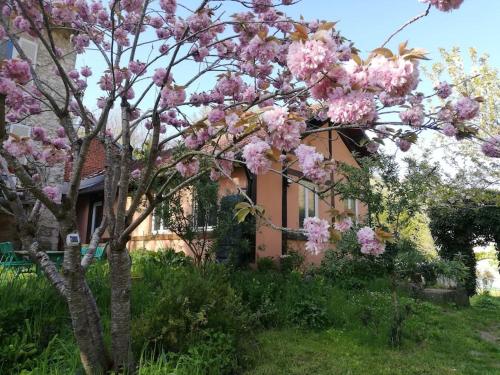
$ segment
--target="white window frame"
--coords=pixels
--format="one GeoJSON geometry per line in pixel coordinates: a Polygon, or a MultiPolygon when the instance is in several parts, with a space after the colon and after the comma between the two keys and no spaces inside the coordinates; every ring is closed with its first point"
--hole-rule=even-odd
{"type": "MultiPolygon", "coordinates": [[[[205,227],[197,225],[197,217],[196,206],[197,208],[196,200],[196,196],[194,193],[192,196],[191,214],[194,222],[193,224],[195,224],[193,229],[197,231],[198,232],[202,231],[205,227]]],[[[207,226],[206,229],[207,232],[212,232],[215,228],[214,224],[210,226],[207,226]]]]}
{"type": "Polygon", "coordinates": [[[357,199],[353,198],[348,198],[344,200],[344,209],[353,211],[355,216],[355,222],[358,223],[359,217],[359,202],[357,199]],[[348,202],[353,202],[354,210],[351,210],[350,208],[351,204],[348,202]]]}
{"type": "Polygon", "coordinates": [[[157,209],[153,210],[151,226],[151,232],[153,235],[162,234],[170,234],[173,232],[167,228],[163,227],[165,226],[160,217],[160,227],[159,229],[155,229],[155,223],[157,215],[156,210],[157,209]]]}
{"type": "MultiPolygon", "coordinates": [[[[304,190],[304,220],[309,217],[319,217],[319,197],[316,190],[316,186],[312,184],[301,182],[299,188],[299,194],[301,194],[303,188],[304,190]],[[309,199],[307,199],[309,194],[314,194],[314,211],[312,216],[309,215],[309,199]]],[[[300,222],[300,200],[299,201],[299,227],[303,229],[303,222],[304,221],[300,222]]],[[[300,195],[299,198],[300,199],[300,195]]]]}
{"type": "Polygon", "coordinates": [[[103,202],[101,201],[96,201],[98,202],[94,202],[92,206],[92,210],[91,229],[91,236],[92,236],[96,229],[96,207],[103,206],[103,202]]]}
{"type": "MultiPolygon", "coordinates": [[[[33,47],[34,53],[34,57],[33,55],[31,59],[31,63],[34,67],[35,66],[37,62],[38,52],[38,43],[34,41],[24,38],[20,37],[22,38],[19,38],[18,42],[22,49],[22,44],[26,44],[31,46],[29,47],[33,47]]],[[[12,57],[12,58],[16,58],[20,56],[15,46],[13,46],[12,57]]],[[[25,53],[26,55],[26,49],[23,49],[25,53]]],[[[29,58],[31,56],[27,55],[28,59],[29,58]]]]}

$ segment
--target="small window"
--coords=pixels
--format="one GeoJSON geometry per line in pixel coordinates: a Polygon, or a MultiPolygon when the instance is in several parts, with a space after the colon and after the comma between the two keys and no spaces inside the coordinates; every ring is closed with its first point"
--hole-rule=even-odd
{"type": "Polygon", "coordinates": [[[318,216],[318,196],[316,192],[313,184],[306,182],[302,182],[299,186],[299,223],[300,227],[303,227],[303,223],[305,218],[318,216]]]}
{"type": "Polygon", "coordinates": [[[203,202],[198,199],[195,194],[193,197],[193,209],[192,213],[193,221],[193,228],[212,230],[216,226],[217,222],[217,205],[214,203],[203,202]]]}
{"type": "Polygon", "coordinates": [[[103,203],[104,202],[100,201],[94,203],[92,209],[91,231],[91,237],[95,231],[100,225],[102,221],[103,215],[103,203]]]}
{"type": "Polygon", "coordinates": [[[153,233],[157,234],[160,233],[165,233],[169,231],[164,219],[163,218],[164,210],[166,206],[167,202],[163,202],[158,206],[155,209],[153,213],[153,233]]]}
{"type": "MultiPolygon", "coordinates": [[[[24,38],[20,38],[18,43],[20,47],[24,52],[26,56],[31,62],[32,65],[36,65],[37,60],[37,56],[38,44],[35,42],[24,38]]],[[[12,58],[15,58],[19,56],[18,52],[14,47],[14,51],[12,53],[12,58]]]]}
{"type": "Polygon", "coordinates": [[[343,200],[344,208],[346,210],[348,210],[351,211],[354,215],[356,223],[358,220],[358,200],[353,198],[348,198],[343,200]]]}

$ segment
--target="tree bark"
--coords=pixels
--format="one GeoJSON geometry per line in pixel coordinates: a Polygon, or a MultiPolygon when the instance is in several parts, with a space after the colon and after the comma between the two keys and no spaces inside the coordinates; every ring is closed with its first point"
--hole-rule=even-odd
{"type": "Polygon", "coordinates": [[[130,308],[131,284],[131,260],[125,245],[117,247],[111,247],[109,263],[110,265],[111,289],[111,347],[113,363],[113,369],[119,371],[132,372],[134,365],[134,361],[131,349],[131,312],[130,308]]]}
{"type": "MultiPolygon", "coordinates": [[[[80,351],[81,361],[85,370],[86,374],[92,375],[97,374],[102,374],[108,371],[110,367],[110,361],[108,352],[104,343],[104,336],[99,311],[94,297],[86,281],[84,270],[80,263],[80,244],[71,246],[66,245],[65,250],[63,268],[63,275],[66,281],[66,297],[76,341],[80,351]]],[[[68,233],[76,232],[76,223],[70,224],[74,221],[69,218],[75,216],[70,216],[63,219],[61,223],[61,234],[64,239],[68,233]]]]}

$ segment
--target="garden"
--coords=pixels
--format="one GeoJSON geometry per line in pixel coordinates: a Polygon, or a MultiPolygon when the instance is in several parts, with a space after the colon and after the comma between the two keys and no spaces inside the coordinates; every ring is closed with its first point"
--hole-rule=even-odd
{"type": "MultiPolygon", "coordinates": [[[[138,374],[305,374],[313,371],[319,374],[366,374],[368,368],[371,374],[495,374],[499,373],[500,299],[487,295],[474,296],[470,307],[465,308],[450,304],[439,305],[412,298],[402,286],[398,291],[400,320],[396,320],[387,265],[359,259],[348,262],[339,262],[337,253],[330,253],[320,267],[304,269],[299,255],[293,253],[282,262],[280,271],[271,263],[263,261],[256,270],[236,269],[228,265],[208,264],[201,268],[194,265],[191,259],[169,249],[156,252],[133,253],[132,323],[133,351],[138,358],[138,374]],[[401,336],[396,344],[393,336],[397,330],[401,336]]],[[[44,278],[29,274],[15,278],[3,278],[1,287],[0,373],[5,374],[76,374],[82,371],[78,348],[75,344],[66,306],[44,278]]],[[[110,322],[106,302],[110,297],[108,264],[99,261],[89,269],[89,285],[102,312],[104,329],[108,331],[110,322]]]]}

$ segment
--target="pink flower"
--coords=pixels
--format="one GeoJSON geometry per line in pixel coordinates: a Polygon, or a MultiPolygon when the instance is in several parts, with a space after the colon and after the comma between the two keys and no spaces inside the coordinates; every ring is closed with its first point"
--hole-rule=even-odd
{"type": "Polygon", "coordinates": [[[63,138],[66,137],[66,132],[64,128],[64,127],[60,126],[62,127],[58,127],[58,130],[57,128],[56,133],[59,138],[63,138]]]}
{"type": "Polygon", "coordinates": [[[160,0],[160,6],[167,14],[171,15],[175,14],[177,4],[176,0],[160,0]]]}
{"type": "Polygon", "coordinates": [[[138,179],[141,175],[141,170],[139,169],[135,169],[131,172],[130,176],[134,179],[138,179]]]}
{"type": "Polygon", "coordinates": [[[31,73],[29,63],[25,61],[17,59],[10,60],[5,60],[3,67],[4,72],[7,77],[16,82],[20,84],[24,84],[28,82],[31,78],[31,73]]]}
{"type": "Polygon", "coordinates": [[[373,153],[372,154],[377,152],[380,146],[381,145],[377,142],[370,142],[366,144],[366,148],[369,153],[373,153]]]}
{"type": "Polygon", "coordinates": [[[500,158],[500,135],[496,135],[486,140],[481,146],[481,150],[486,156],[494,158],[500,158]]]}
{"type": "Polygon", "coordinates": [[[146,64],[142,62],[138,61],[130,61],[129,66],[128,66],[131,73],[139,76],[145,73],[146,71],[146,64]]]}
{"type": "Polygon", "coordinates": [[[345,232],[349,230],[352,227],[353,223],[351,218],[349,217],[345,217],[340,221],[335,223],[334,226],[335,229],[341,232],[345,232]]]}
{"type": "Polygon", "coordinates": [[[324,250],[328,245],[330,235],[329,232],[329,228],[330,226],[326,220],[315,217],[308,217],[304,219],[303,225],[307,238],[306,249],[313,254],[318,254],[324,250]]]}
{"type": "Polygon", "coordinates": [[[457,9],[460,7],[463,2],[463,0],[421,0],[421,2],[430,4],[435,7],[439,10],[444,12],[448,12],[452,10],[457,9]]]}
{"type": "Polygon", "coordinates": [[[253,138],[251,142],[244,146],[242,151],[242,155],[246,162],[247,168],[253,173],[257,175],[267,173],[271,167],[271,160],[267,157],[267,153],[270,151],[271,147],[265,142],[257,138],[253,138]]]}
{"type": "Polygon", "coordinates": [[[92,71],[90,67],[86,66],[85,66],[81,68],[80,73],[83,77],[87,78],[91,76],[92,75],[92,71]]]}
{"type": "Polygon", "coordinates": [[[395,60],[391,60],[383,56],[377,55],[370,62],[368,69],[368,80],[370,85],[378,87],[392,96],[396,96],[398,97],[405,96],[417,87],[419,74],[417,62],[413,62],[400,57],[395,60]]]}
{"type": "Polygon", "coordinates": [[[452,93],[452,89],[450,85],[446,82],[440,82],[435,88],[437,94],[439,98],[445,99],[449,97],[452,93]]]}
{"type": "Polygon", "coordinates": [[[47,186],[42,189],[42,190],[45,195],[51,200],[56,203],[61,203],[62,194],[60,189],[58,188],[60,187],[52,186],[47,186]]]}
{"type": "Polygon", "coordinates": [[[358,242],[361,246],[361,252],[364,254],[377,256],[381,254],[385,251],[385,244],[378,240],[375,233],[371,228],[367,227],[362,227],[364,228],[359,229],[357,233],[357,238],[358,242]]]}
{"type": "Polygon", "coordinates": [[[334,54],[334,48],[319,40],[309,40],[304,43],[295,41],[291,44],[288,50],[287,63],[288,67],[294,76],[303,80],[308,79],[315,73],[328,71],[330,66],[336,61],[334,54]]]}
{"type": "Polygon", "coordinates": [[[274,106],[274,108],[263,113],[262,118],[267,128],[270,143],[276,148],[281,150],[290,151],[299,146],[301,139],[301,133],[305,130],[306,126],[305,122],[301,121],[289,120],[288,115],[288,109],[283,107],[274,106]]]}
{"type": "Polygon", "coordinates": [[[442,128],[443,134],[449,137],[453,137],[457,135],[458,134],[458,130],[454,125],[450,123],[446,123],[442,128]]]}
{"type": "Polygon", "coordinates": [[[161,92],[161,105],[167,107],[174,107],[181,104],[185,101],[186,97],[186,93],[184,89],[180,88],[172,89],[167,86],[165,86],[161,92]]]}
{"type": "Polygon", "coordinates": [[[241,134],[244,130],[244,126],[238,126],[238,123],[240,119],[238,115],[234,112],[232,112],[225,117],[225,120],[228,127],[228,133],[232,135],[237,135],[241,134]]]}
{"type": "Polygon", "coordinates": [[[198,172],[199,168],[199,160],[195,159],[190,160],[192,161],[184,161],[177,164],[176,167],[177,171],[181,174],[182,177],[190,177],[194,175],[198,172]]]}
{"type": "Polygon", "coordinates": [[[295,155],[297,156],[299,165],[305,177],[318,184],[324,184],[328,176],[327,171],[323,164],[324,158],[322,154],[318,153],[314,147],[302,144],[297,147],[295,151],[295,155]]]}
{"type": "Polygon", "coordinates": [[[461,97],[455,105],[455,109],[460,120],[470,120],[474,118],[478,115],[479,111],[479,103],[476,101],[468,97],[461,97]]]}
{"type": "Polygon", "coordinates": [[[331,98],[328,103],[329,107],[328,114],[332,122],[340,124],[355,124],[364,125],[372,123],[377,116],[375,103],[373,94],[357,91],[353,91],[346,95],[342,95],[337,91],[331,98]]]}
{"type": "Polygon", "coordinates": [[[406,152],[411,148],[411,142],[403,138],[398,138],[395,143],[396,145],[401,151],[406,152]]]}
{"type": "Polygon", "coordinates": [[[156,68],[152,79],[155,84],[160,87],[171,82],[172,80],[171,73],[169,76],[167,80],[167,70],[163,68],[156,68]]]}
{"type": "Polygon", "coordinates": [[[223,110],[216,108],[214,109],[212,109],[208,115],[208,121],[212,124],[218,123],[219,122],[225,119],[225,114],[223,110]]]}
{"type": "Polygon", "coordinates": [[[31,136],[33,140],[38,141],[46,141],[47,138],[47,134],[45,128],[37,126],[34,126],[31,131],[31,136]]]}
{"type": "Polygon", "coordinates": [[[404,124],[407,124],[415,127],[419,127],[423,125],[424,120],[425,116],[424,113],[423,108],[420,104],[416,106],[412,107],[405,111],[399,113],[399,116],[404,124]]]}

